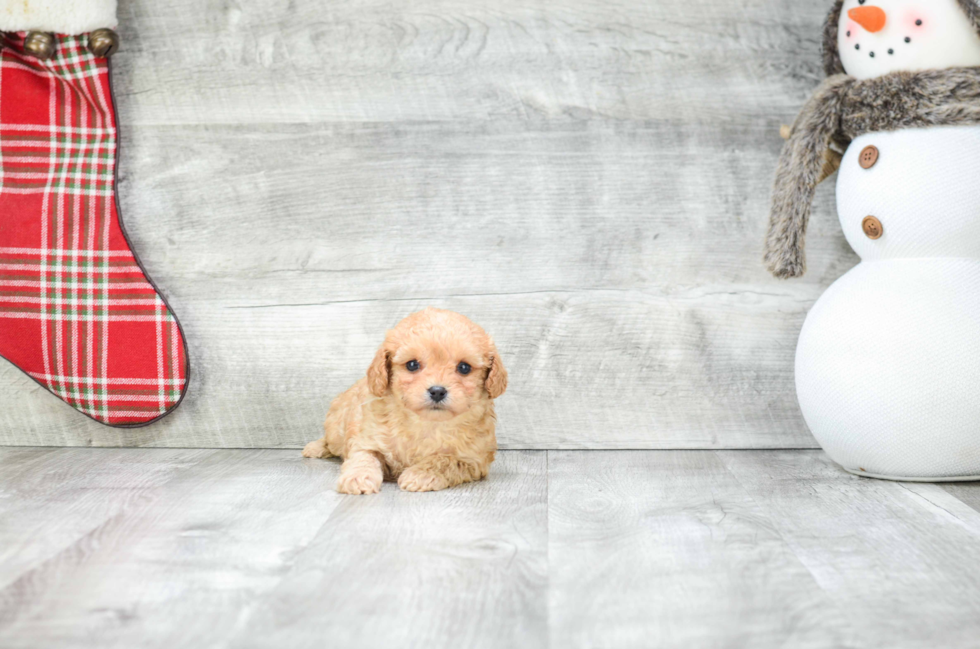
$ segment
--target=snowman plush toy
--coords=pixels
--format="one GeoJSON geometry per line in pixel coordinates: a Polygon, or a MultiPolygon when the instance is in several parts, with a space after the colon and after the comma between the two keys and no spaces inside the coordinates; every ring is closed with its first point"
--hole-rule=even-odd
{"type": "Polygon", "coordinates": [[[805,273],[804,237],[816,185],[838,167],[837,206],[843,234],[862,262],[836,281],[814,305],[801,332],[796,355],[796,386],[801,409],[811,431],[833,460],[855,474],[879,478],[924,481],[980,480],[980,0],[837,0],[824,27],[824,65],[828,78],[813,95],[788,133],[777,171],[765,257],[768,269],[781,279],[805,273]]]}

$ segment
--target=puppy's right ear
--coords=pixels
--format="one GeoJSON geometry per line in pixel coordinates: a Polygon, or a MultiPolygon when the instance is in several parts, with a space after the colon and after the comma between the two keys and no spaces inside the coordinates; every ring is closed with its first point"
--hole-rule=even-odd
{"type": "Polygon", "coordinates": [[[383,396],[388,392],[391,363],[390,354],[384,344],[377,352],[367,372],[367,380],[369,389],[374,396],[379,397],[383,396]]]}

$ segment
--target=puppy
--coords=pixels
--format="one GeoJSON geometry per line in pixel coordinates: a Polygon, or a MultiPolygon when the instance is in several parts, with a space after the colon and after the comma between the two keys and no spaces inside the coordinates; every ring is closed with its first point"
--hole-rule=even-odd
{"type": "Polygon", "coordinates": [[[324,437],[305,446],[303,456],[313,458],[341,457],[343,462],[336,490],[348,494],[378,493],[384,478],[395,480],[406,491],[434,491],[485,478],[496,451],[494,399],[504,394],[508,376],[492,339],[483,329],[460,314],[431,308],[409,316],[388,332],[364,378],[334,400],[326,417],[324,437]]]}

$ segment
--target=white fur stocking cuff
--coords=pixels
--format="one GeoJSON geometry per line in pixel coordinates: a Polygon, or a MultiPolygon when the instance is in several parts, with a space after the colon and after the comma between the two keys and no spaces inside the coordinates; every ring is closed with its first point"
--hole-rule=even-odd
{"type": "Polygon", "coordinates": [[[117,0],[0,0],[0,31],[42,31],[78,35],[101,28],[114,28],[117,23],[116,14],[117,0]]]}

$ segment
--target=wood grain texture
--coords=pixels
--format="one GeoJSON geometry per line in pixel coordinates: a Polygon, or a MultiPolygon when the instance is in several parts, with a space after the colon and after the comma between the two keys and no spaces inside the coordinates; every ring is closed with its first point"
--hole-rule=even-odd
{"type": "Polygon", "coordinates": [[[308,547],[295,558],[294,567],[276,589],[265,595],[228,647],[322,647],[326,641],[331,647],[545,647],[548,634],[546,606],[548,546],[546,454],[541,452],[501,453],[486,480],[435,493],[413,494],[399,491],[396,484],[386,483],[378,496],[346,497],[308,547]]]}
{"type": "Polygon", "coordinates": [[[945,483],[937,485],[942,489],[964,503],[976,510],[980,512],[980,482],[972,482],[968,483],[945,483]]]}
{"type": "Polygon", "coordinates": [[[821,588],[782,537],[768,510],[753,499],[713,452],[639,452],[619,451],[597,453],[549,452],[549,556],[551,647],[661,647],[847,647],[845,616],[821,588]]]}
{"type": "Polygon", "coordinates": [[[311,541],[341,498],[332,489],[338,471],[332,463],[305,461],[292,451],[181,451],[199,457],[166,482],[147,490],[148,476],[137,483],[126,475],[141,472],[152,477],[155,465],[174,467],[173,451],[106,450],[82,456],[66,449],[59,457],[81,458],[68,476],[52,475],[54,470],[31,470],[37,480],[30,492],[62,501],[62,518],[36,511],[22,514],[30,526],[2,517],[2,538],[14,538],[26,548],[43,548],[62,542],[60,552],[24,571],[22,560],[9,564],[6,556],[0,556],[0,570],[13,566],[23,571],[15,582],[0,584],[0,647],[222,647],[252,610],[261,594],[279,582],[302,547],[311,541]],[[118,510],[112,517],[92,517],[92,503],[118,510]],[[89,525],[84,536],[74,533],[66,522],[84,518],[89,525]],[[56,486],[47,490],[41,478],[56,486]],[[100,486],[109,481],[112,492],[100,486]]]}
{"type": "Polygon", "coordinates": [[[857,647],[901,647],[905,648],[974,647],[980,630],[980,575],[975,558],[980,550],[980,513],[938,485],[885,482],[848,475],[820,452],[774,452],[762,454],[723,451],[718,455],[754,500],[769,512],[775,528],[835,604],[852,630],[851,641],[857,647]]]}
{"type": "MultiPolygon", "coordinates": [[[[0,593],[31,571],[40,569],[55,557],[80,540],[88,537],[111,520],[139,504],[182,470],[210,456],[212,452],[197,450],[165,450],[152,454],[126,449],[109,449],[97,454],[81,454],[70,449],[48,451],[0,449],[0,587],[0,593]]],[[[0,595],[0,611],[6,611],[7,596],[0,595]]]]}
{"type": "Polygon", "coordinates": [[[443,492],[409,495],[388,482],[377,496],[340,496],[333,491],[339,462],[302,459],[296,450],[0,449],[0,649],[129,649],[133,647],[328,647],[626,648],[630,647],[920,649],[973,649],[980,629],[980,581],[975,558],[980,548],[980,512],[954,495],[962,486],[887,483],[853,477],[815,451],[502,451],[487,480],[443,492]]]}
{"type": "Polygon", "coordinates": [[[748,0],[734,4],[718,0],[675,0],[638,4],[629,0],[502,0],[489,5],[468,0],[342,0],[326,6],[313,0],[228,3],[223,0],[169,0],[165,3],[136,0],[120,4],[120,31],[125,48],[113,62],[132,81],[119,96],[136,98],[133,118],[136,123],[173,124],[472,121],[507,120],[732,120],[733,99],[751,119],[771,120],[774,110],[795,111],[818,73],[821,21],[828,8],[815,3],[804,5],[788,0],[748,0]]]}
{"type": "Polygon", "coordinates": [[[768,448],[814,446],[798,411],[791,375],[795,342],[806,311],[828,284],[856,261],[838,229],[829,185],[821,188],[809,239],[810,273],[805,280],[786,284],[768,278],[760,262],[770,183],[781,143],[778,133],[818,81],[821,5],[782,0],[562,1],[478,3],[464,0],[207,2],[134,0],[121,4],[122,51],[112,59],[122,135],[119,191],[126,225],[148,270],[170,299],[188,333],[193,375],[191,392],[178,413],[149,429],[119,432],[85,420],[5,364],[0,369],[0,444],[295,448],[315,437],[330,399],[362,375],[385,330],[411,311],[432,304],[468,313],[496,337],[511,372],[511,391],[500,400],[499,440],[504,448],[768,448]]]}

